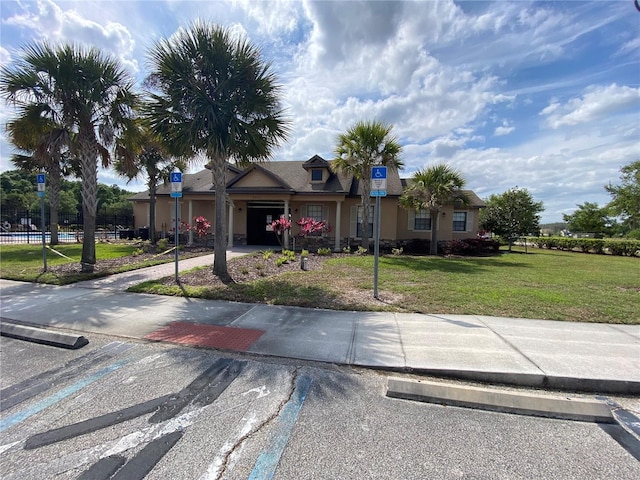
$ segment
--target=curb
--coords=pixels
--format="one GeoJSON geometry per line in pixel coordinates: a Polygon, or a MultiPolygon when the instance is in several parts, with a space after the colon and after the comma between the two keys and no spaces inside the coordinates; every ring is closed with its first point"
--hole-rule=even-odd
{"type": "Polygon", "coordinates": [[[589,393],[635,395],[640,394],[640,382],[631,380],[586,378],[553,376],[553,375],[511,372],[439,369],[429,368],[416,368],[407,369],[412,373],[428,375],[436,377],[471,381],[485,383],[502,384],[532,388],[584,392],[589,393]]]}
{"type": "Polygon", "coordinates": [[[75,350],[87,345],[90,342],[83,336],[52,331],[39,328],[25,326],[6,322],[4,319],[0,324],[0,335],[21,340],[30,341],[36,343],[57,347],[75,350]]]}
{"type": "Polygon", "coordinates": [[[532,393],[509,392],[492,389],[448,384],[419,380],[409,380],[396,377],[390,377],[387,382],[387,397],[400,398],[447,405],[475,408],[499,412],[588,422],[607,423],[617,423],[610,409],[604,402],[597,400],[573,399],[566,397],[549,396],[532,393]]]}

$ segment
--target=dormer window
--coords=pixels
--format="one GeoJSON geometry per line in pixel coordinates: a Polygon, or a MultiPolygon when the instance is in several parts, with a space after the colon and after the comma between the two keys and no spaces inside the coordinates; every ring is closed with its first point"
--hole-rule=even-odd
{"type": "Polygon", "coordinates": [[[323,169],[317,168],[315,168],[311,170],[311,181],[314,182],[321,182],[323,179],[323,169]]]}

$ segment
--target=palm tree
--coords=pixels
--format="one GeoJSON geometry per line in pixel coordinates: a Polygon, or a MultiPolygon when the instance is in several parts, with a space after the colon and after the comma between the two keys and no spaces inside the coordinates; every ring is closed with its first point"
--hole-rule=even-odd
{"type": "Polygon", "coordinates": [[[230,161],[242,164],[267,159],[273,149],[286,139],[289,129],[278,99],[280,88],[268,63],[263,63],[259,50],[243,38],[234,38],[229,30],[213,25],[196,22],[187,30],[182,30],[172,38],[159,41],[152,49],[150,55],[152,70],[146,84],[157,93],[150,93],[151,101],[148,110],[152,129],[171,150],[174,155],[187,159],[203,154],[207,158],[213,174],[215,190],[214,274],[228,280],[226,253],[226,198],[227,168],[230,161]]]}
{"type": "Polygon", "coordinates": [[[64,45],[57,47],[45,43],[28,45],[20,60],[11,68],[3,68],[0,87],[6,100],[22,109],[31,104],[38,105],[42,116],[61,126],[71,134],[70,154],[79,160],[82,185],[83,221],[84,236],[81,263],[81,270],[84,274],[93,272],[96,260],[95,249],[95,228],[98,186],[97,179],[98,161],[99,157],[104,167],[108,166],[111,160],[109,149],[123,129],[131,128],[132,118],[137,99],[130,76],[124,71],[117,60],[102,54],[99,50],[72,45],[64,45]]]}
{"type": "Polygon", "coordinates": [[[402,149],[396,138],[391,135],[392,126],[378,121],[360,121],[348,129],[346,133],[339,135],[335,152],[336,157],[331,166],[332,170],[351,175],[361,183],[362,213],[361,223],[362,233],[362,247],[368,250],[369,244],[368,222],[370,206],[371,182],[370,182],[372,166],[382,165],[395,170],[403,168],[403,164],[399,157],[402,149]]]}
{"type": "Polygon", "coordinates": [[[415,172],[408,187],[406,187],[404,192],[400,199],[400,204],[407,209],[426,210],[430,211],[431,225],[430,255],[437,255],[437,237],[439,213],[444,205],[448,203],[457,202],[468,205],[468,196],[461,190],[467,182],[459,172],[444,164],[438,164],[415,172]]]}
{"type": "Polygon", "coordinates": [[[158,136],[154,135],[143,120],[139,120],[135,129],[129,130],[127,135],[121,137],[115,149],[116,161],[113,167],[117,173],[125,177],[130,181],[135,178],[146,177],[146,182],[149,193],[150,206],[149,211],[149,240],[155,245],[156,223],[155,219],[157,190],[161,183],[168,184],[170,177],[170,173],[176,169],[182,171],[186,169],[185,162],[170,155],[158,136]]]}
{"type": "Polygon", "coordinates": [[[70,142],[69,132],[42,115],[41,105],[35,104],[30,104],[22,108],[19,117],[7,124],[7,132],[11,143],[26,154],[13,155],[11,161],[19,169],[30,172],[43,171],[47,173],[49,186],[48,192],[50,211],[50,245],[58,245],[58,212],[60,201],[61,181],[65,167],[63,160],[68,157],[67,153],[70,142]]]}

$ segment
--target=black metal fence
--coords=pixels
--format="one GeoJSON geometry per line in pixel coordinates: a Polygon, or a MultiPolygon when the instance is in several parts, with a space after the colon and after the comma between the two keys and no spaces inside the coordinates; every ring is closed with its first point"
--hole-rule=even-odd
{"type": "MultiPolygon", "coordinates": [[[[41,218],[41,210],[15,210],[9,211],[3,210],[0,215],[0,243],[38,243],[42,241],[41,218]]],[[[96,239],[114,239],[122,237],[121,231],[133,231],[134,220],[132,215],[112,215],[105,212],[98,212],[96,219],[96,239]]],[[[83,215],[59,213],[58,224],[58,239],[60,243],[81,242],[83,237],[83,215]]],[[[45,237],[47,244],[50,240],[50,213],[47,208],[44,213],[45,223],[45,237]]]]}

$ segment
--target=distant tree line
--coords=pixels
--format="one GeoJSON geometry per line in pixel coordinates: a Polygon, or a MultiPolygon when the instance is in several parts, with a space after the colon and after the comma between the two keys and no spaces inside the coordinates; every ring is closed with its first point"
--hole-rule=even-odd
{"type": "Polygon", "coordinates": [[[564,214],[563,218],[570,232],[575,233],[590,233],[600,236],[633,238],[640,239],[640,159],[621,168],[621,184],[615,185],[610,183],[603,188],[611,195],[612,199],[608,204],[602,207],[596,203],[588,202],[577,205],[577,209],[571,214],[564,214]]]}
{"type": "MultiPolygon", "coordinates": [[[[36,175],[22,170],[15,169],[0,173],[0,208],[3,218],[15,211],[35,210],[40,208],[40,200],[36,192],[36,175]]],[[[133,216],[133,204],[127,199],[134,194],[115,185],[110,186],[99,183],[97,195],[98,199],[97,206],[97,211],[104,214],[122,216],[133,216]]],[[[82,210],[81,182],[68,180],[63,178],[61,182],[60,200],[58,209],[60,214],[69,215],[78,215],[82,210]]],[[[49,210],[49,192],[45,190],[45,207],[49,210]]]]}

